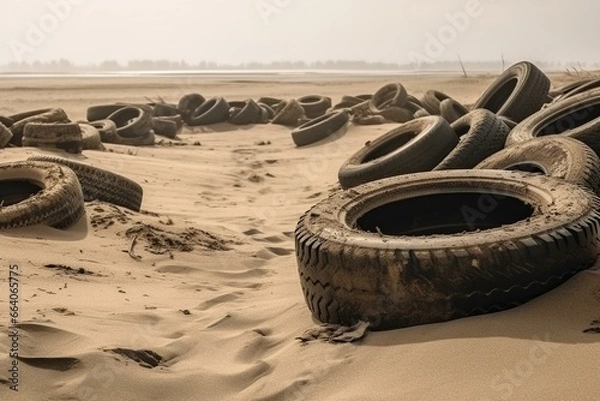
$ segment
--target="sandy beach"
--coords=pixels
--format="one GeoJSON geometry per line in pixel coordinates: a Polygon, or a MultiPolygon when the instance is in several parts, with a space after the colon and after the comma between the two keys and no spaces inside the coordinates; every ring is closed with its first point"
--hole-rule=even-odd
{"type": "MultiPolygon", "coordinates": [[[[107,151],[85,151],[74,159],[119,173],[139,183],[145,189],[141,213],[99,202],[86,203],[86,217],[66,231],[37,226],[1,232],[0,244],[0,400],[292,400],[541,400],[595,400],[600,398],[600,268],[583,271],[562,286],[522,306],[502,312],[397,330],[370,332],[360,342],[339,344],[317,341],[304,344],[295,338],[318,324],[305,304],[297,274],[293,231],[301,214],[339,187],[337,176],[340,165],[365,143],[392,129],[396,125],[356,126],[316,144],[297,149],[290,137],[291,129],[277,125],[236,126],[221,124],[204,127],[186,127],[178,140],[161,139],[153,148],[106,144],[107,151]],[[19,266],[19,392],[10,391],[9,268],[19,266]]],[[[312,94],[331,96],[335,104],[342,96],[372,93],[388,82],[400,82],[417,98],[429,89],[438,89],[465,104],[473,103],[494,78],[491,74],[464,78],[449,76],[297,76],[230,78],[226,77],[0,78],[0,116],[45,107],[62,107],[73,121],[85,118],[87,106],[117,102],[140,102],[159,98],[176,103],[182,95],[193,92],[235,100],[272,96],[287,99],[312,94]]],[[[8,148],[0,151],[2,162],[23,160],[32,155],[63,154],[32,148],[8,148]]],[[[563,74],[550,75],[556,87],[573,80],[563,74]]]]}

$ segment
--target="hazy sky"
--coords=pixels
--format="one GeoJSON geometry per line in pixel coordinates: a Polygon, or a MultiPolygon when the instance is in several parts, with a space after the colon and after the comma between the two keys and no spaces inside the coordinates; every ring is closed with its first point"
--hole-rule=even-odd
{"type": "Polygon", "coordinates": [[[595,62],[600,60],[598,41],[600,37],[600,2],[593,0],[559,1],[555,0],[257,0],[1,0],[5,12],[0,31],[0,63],[65,58],[80,64],[105,60],[156,59],[185,60],[192,63],[204,60],[226,63],[236,63],[252,61],[295,60],[311,61],[337,59],[395,62],[403,63],[415,59],[428,60],[455,59],[458,52],[464,60],[498,60],[502,53],[507,60],[516,61],[520,59],[595,62]]]}

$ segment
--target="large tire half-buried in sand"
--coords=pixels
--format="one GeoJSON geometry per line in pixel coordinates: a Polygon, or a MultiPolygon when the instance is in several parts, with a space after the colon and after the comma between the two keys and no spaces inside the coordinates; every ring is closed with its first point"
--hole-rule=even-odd
{"type": "Polygon", "coordinates": [[[523,303],[552,289],[595,262],[600,251],[600,200],[585,188],[551,177],[499,170],[453,170],[405,175],[368,183],[345,191],[339,191],[315,206],[300,218],[295,233],[297,263],[304,298],[314,317],[325,323],[352,325],[362,320],[376,329],[389,329],[436,322],[506,309],[523,303]]]}
{"type": "Polygon", "coordinates": [[[63,229],[70,227],[82,217],[85,213],[83,196],[81,188],[75,173],[67,167],[51,163],[32,161],[22,161],[18,162],[0,164],[0,199],[2,206],[0,210],[0,229],[8,229],[40,224],[47,225],[54,228],[63,229]]]}

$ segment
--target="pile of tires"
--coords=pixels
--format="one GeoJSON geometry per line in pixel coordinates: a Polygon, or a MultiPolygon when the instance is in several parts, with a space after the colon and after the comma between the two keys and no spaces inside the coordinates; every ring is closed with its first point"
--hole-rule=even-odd
{"type": "MultiPolygon", "coordinates": [[[[416,118],[367,143],[341,166],[338,176],[342,189],[315,205],[299,219],[295,233],[296,256],[301,287],[305,300],[314,317],[325,323],[352,325],[360,321],[369,322],[373,329],[391,329],[443,321],[507,309],[524,303],[558,286],[580,271],[593,265],[600,254],[600,127],[600,89],[594,88],[567,96],[549,94],[550,80],[531,63],[523,62],[511,67],[493,82],[466,114],[441,93],[431,92],[423,102],[430,115],[416,118]],[[448,100],[449,107],[458,112],[455,120],[435,115],[448,100]]],[[[395,86],[380,101],[402,104],[402,94],[395,86]]]]}

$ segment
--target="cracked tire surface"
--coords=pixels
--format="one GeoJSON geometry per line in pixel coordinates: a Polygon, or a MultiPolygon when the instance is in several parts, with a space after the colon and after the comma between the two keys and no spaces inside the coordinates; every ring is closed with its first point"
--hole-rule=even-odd
{"type": "Polygon", "coordinates": [[[373,329],[390,329],[443,321],[506,309],[523,303],[551,290],[594,263],[600,251],[600,200],[588,190],[552,177],[500,170],[455,170],[412,174],[373,182],[345,191],[340,191],[316,205],[300,218],[295,231],[296,255],[302,293],[313,316],[325,323],[351,325],[360,320],[370,322],[373,329]],[[461,206],[479,207],[482,197],[496,199],[498,212],[482,217],[476,214],[482,210],[474,210],[475,230],[462,233],[461,206]],[[439,216],[447,223],[454,223],[453,232],[429,236],[414,230],[413,235],[391,232],[400,224],[410,234],[410,229],[422,230],[428,213],[436,215],[428,220],[434,233],[439,216]],[[379,216],[383,233],[366,226],[365,216],[378,206],[384,206],[379,216]],[[531,204],[528,218],[511,208],[518,198],[521,205],[531,204]],[[423,201],[439,195],[443,197],[436,202],[423,201]],[[472,191],[473,198],[465,197],[465,193],[459,191],[472,191]],[[454,196],[454,202],[446,202],[444,196],[454,196]],[[516,221],[502,225],[507,216],[516,221]]]}
{"type": "Polygon", "coordinates": [[[79,180],[85,201],[89,201],[98,200],[127,208],[136,211],[140,211],[143,195],[143,188],[135,182],[127,178],[115,173],[95,167],[60,157],[48,156],[32,156],[27,160],[54,163],[68,167],[73,170],[79,180]]]}
{"type": "Polygon", "coordinates": [[[20,162],[4,163],[0,164],[0,196],[3,206],[0,210],[0,229],[7,229],[42,224],[59,229],[66,229],[78,221],[85,213],[82,190],[74,172],[69,168],[51,163],[32,161],[18,161],[20,162]]]}

